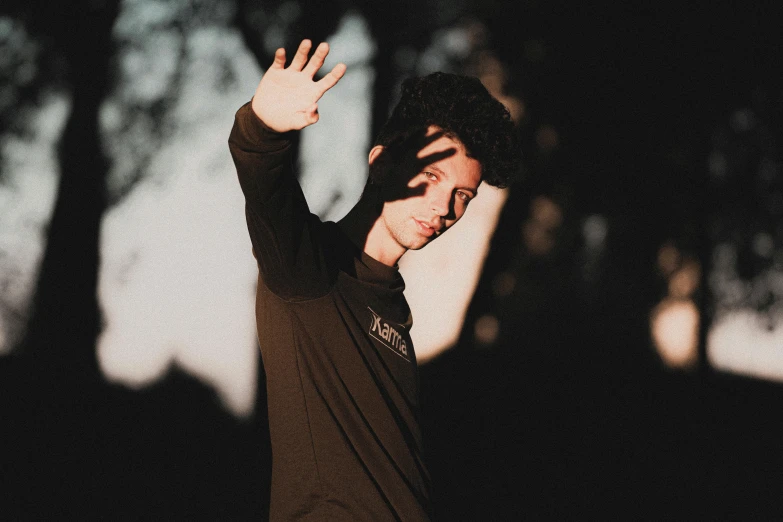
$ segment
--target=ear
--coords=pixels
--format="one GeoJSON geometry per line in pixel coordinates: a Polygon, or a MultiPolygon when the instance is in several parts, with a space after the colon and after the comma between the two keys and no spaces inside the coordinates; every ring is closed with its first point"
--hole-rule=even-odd
{"type": "Polygon", "coordinates": [[[385,148],[381,145],[376,145],[369,151],[368,163],[371,166],[378,156],[380,156],[384,149],[385,148]]]}

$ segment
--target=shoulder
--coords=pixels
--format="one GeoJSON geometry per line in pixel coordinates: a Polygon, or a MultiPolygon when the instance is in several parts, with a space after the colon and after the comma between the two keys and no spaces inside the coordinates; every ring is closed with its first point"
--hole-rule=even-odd
{"type": "Polygon", "coordinates": [[[339,272],[345,269],[345,254],[347,249],[341,238],[339,229],[334,223],[321,221],[316,215],[309,213],[305,223],[306,239],[298,247],[298,252],[291,263],[281,263],[271,270],[267,267],[260,266],[263,282],[271,292],[281,299],[292,302],[318,299],[328,294],[334,287],[337,282],[339,272]]]}

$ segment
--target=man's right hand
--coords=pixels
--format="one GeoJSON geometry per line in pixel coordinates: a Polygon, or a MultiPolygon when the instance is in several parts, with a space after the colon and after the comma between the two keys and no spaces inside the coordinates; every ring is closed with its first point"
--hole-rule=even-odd
{"type": "Polygon", "coordinates": [[[319,117],[317,103],[324,93],[338,82],[346,72],[346,65],[339,63],[317,83],[313,78],[322,65],[329,51],[328,43],[321,42],[308,62],[308,55],[312,45],[311,40],[303,40],[289,66],[285,67],[286,58],[284,48],[277,49],[273,63],[263,76],[257,88],[252,101],[252,107],[256,115],[271,129],[278,132],[284,132],[301,129],[318,121],[319,117]]]}

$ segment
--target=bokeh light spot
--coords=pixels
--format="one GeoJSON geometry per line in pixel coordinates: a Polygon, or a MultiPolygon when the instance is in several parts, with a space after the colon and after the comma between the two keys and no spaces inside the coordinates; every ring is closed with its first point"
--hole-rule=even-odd
{"type": "Polygon", "coordinates": [[[650,322],[653,340],[658,353],[662,360],[668,367],[685,369],[692,368],[698,360],[698,337],[700,316],[698,310],[693,301],[671,298],[667,298],[658,305],[652,312],[650,322]]]}
{"type": "Polygon", "coordinates": [[[535,198],[532,204],[532,217],[548,230],[555,229],[561,225],[563,218],[562,211],[556,203],[547,197],[541,196],[535,198]]]}
{"type": "Polygon", "coordinates": [[[753,239],[753,251],[760,257],[768,259],[771,258],[774,252],[774,242],[772,236],[765,232],[758,232],[753,239]]]}
{"type": "Polygon", "coordinates": [[[585,243],[589,250],[600,250],[604,247],[608,231],[608,220],[603,216],[595,214],[587,217],[584,222],[582,230],[585,243]]]}
{"type": "Polygon", "coordinates": [[[544,125],[536,131],[535,139],[537,145],[541,151],[547,153],[552,151],[559,146],[559,134],[553,125],[544,125]]]}
{"type": "Polygon", "coordinates": [[[510,295],[514,290],[516,283],[516,277],[513,273],[506,271],[502,271],[495,276],[492,286],[495,296],[500,297],[504,297],[510,295]]]}
{"type": "Polygon", "coordinates": [[[500,328],[500,324],[497,318],[492,315],[483,315],[476,320],[474,327],[474,332],[475,340],[480,344],[487,346],[492,344],[498,339],[500,328]]]}
{"type": "Polygon", "coordinates": [[[682,298],[690,297],[695,291],[698,288],[701,274],[700,264],[695,260],[690,258],[685,260],[679,268],[671,276],[669,280],[668,290],[671,297],[682,298]]]}
{"type": "Polygon", "coordinates": [[[659,248],[657,259],[658,267],[661,273],[666,277],[671,276],[679,266],[681,257],[678,249],[670,243],[666,243],[659,248]]]}

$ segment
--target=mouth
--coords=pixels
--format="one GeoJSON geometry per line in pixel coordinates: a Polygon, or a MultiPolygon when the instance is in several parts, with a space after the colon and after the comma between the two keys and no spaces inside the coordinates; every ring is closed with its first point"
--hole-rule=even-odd
{"type": "Polygon", "coordinates": [[[431,237],[436,234],[436,229],[427,224],[427,223],[414,218],[415,223],[416,222],[419,233],[420,233],[426,237],[431,237]]]}

